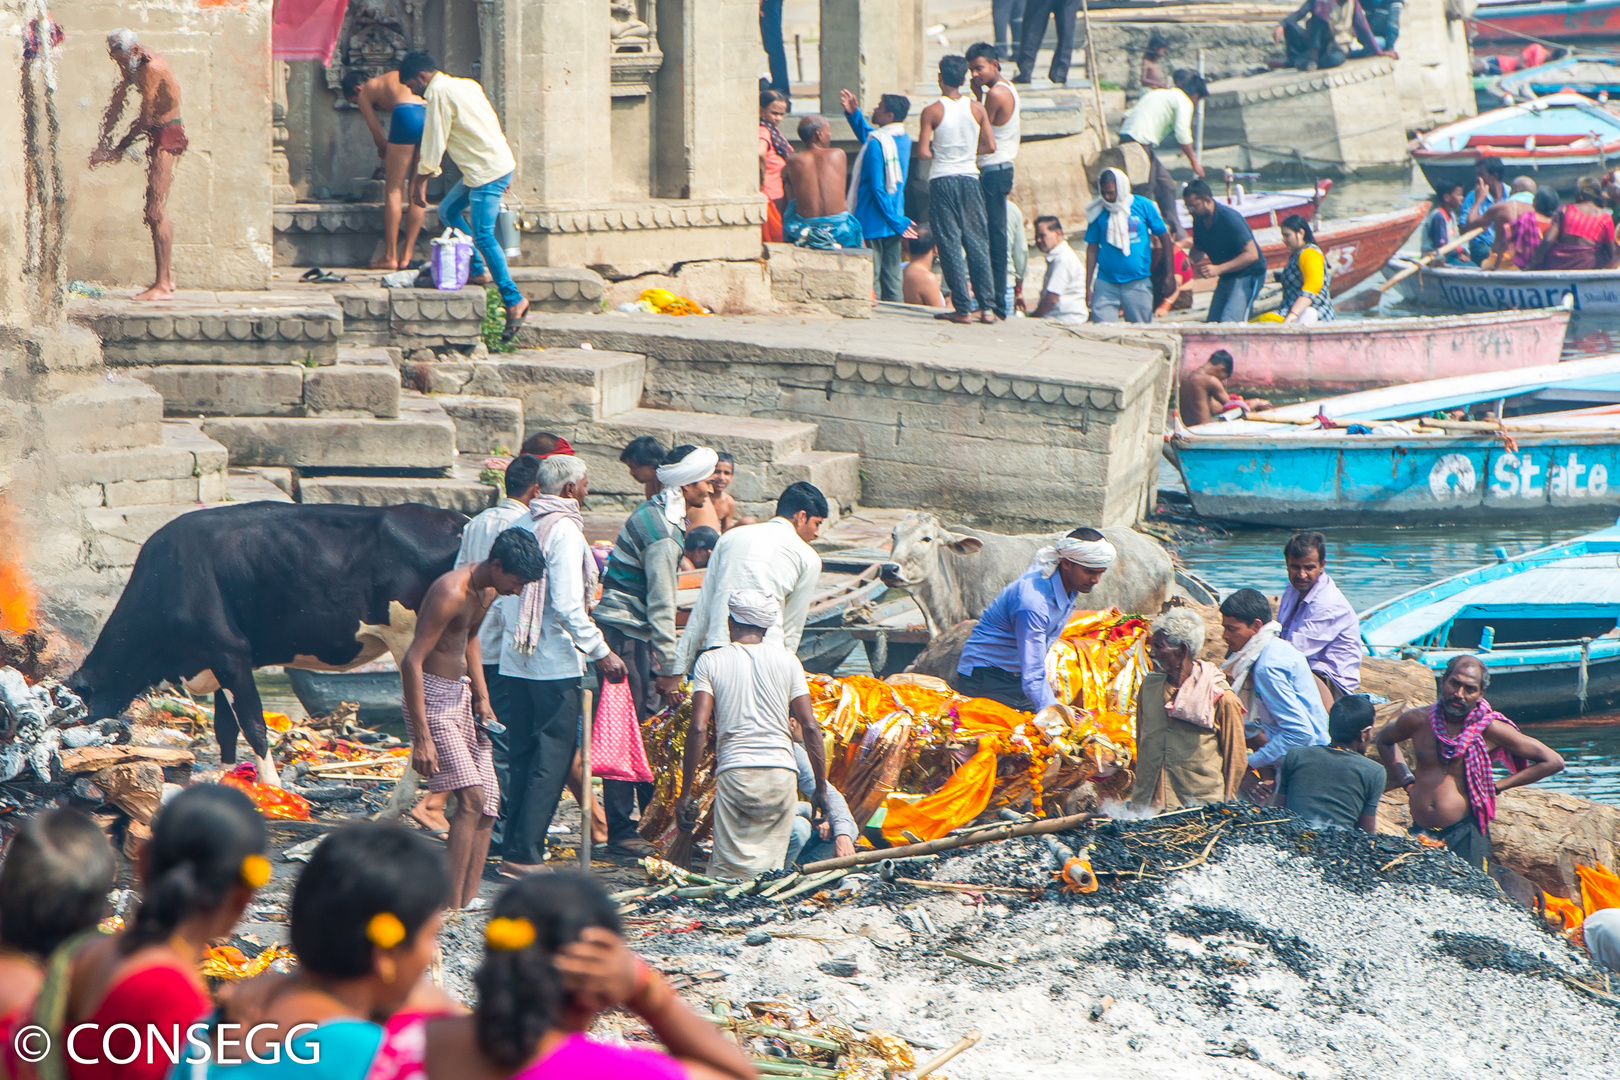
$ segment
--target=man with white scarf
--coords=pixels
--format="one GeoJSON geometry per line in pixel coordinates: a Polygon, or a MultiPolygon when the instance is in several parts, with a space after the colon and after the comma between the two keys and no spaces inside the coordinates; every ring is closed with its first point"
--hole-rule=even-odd
{"type": "Polygon", "coordinates": [[[1274,620],[1270,601],[1255,589],[1239,589],[1221,602],[1222,634],[1230,652],[1221,667],[1248,711],[1245,726],[1252,752],[1242,791],[1253,796],[1263,782],[1267,788],[1259,793],[1270,796],[1269,783],[1276,766],[1291,748],[1328,744],[1328,714],[1323,702],[1324,689],[1314,676],[1304,655],[1281,636],[1281,626],[1274,620]]]}
{"type": "Polygon", "coordinates": [[[1169,260],[1167,226],[1152,198],[1132,194],[1127,177],[1118,169],[1108,168],[1099,181],[1099,196],[1087,208],[1086,296],[1091,318],[1093,322],[1116,322],[1151,323],[1154,306],[1152,272],[1155,260],[1169,260]]]}
{"type": "Polygon", "coordinates": [[[904,196],[908,177],[912,143],[904,124],[910,108],[909,98],[899,94],[884,94],[872,111],[870,122],[860,113],[858,98],[845,88],[839,92],[845,116],[861,146],[851,170],[846,202],[859,222],[868,248],[873,252],[875,293],[881,301],[903,302],[904,239],[916,236],[916,225],[905,215],[904,196]]]}
{"type": "Polygon", "coordinates": [[[585,462],[575,456],[554,456],[541,460],[537,476],[541,493],[529,503],[529,526],[535,531],[547,570],[541,581],[527,586],[520,597],[504,599],[503,624],[508,630],[500,652],[499,673],[506,681],[510,711],[508,804],[504,822],[502,875],[520,877],[543,869],[547,832],[573,762],[581,720],[583,656],[594,662],[600,678],[615,682],[626,678],[626,665],[609,647],[589,615],[589,599],[596,585],[596,563],[584,536],[580,507],[588,491],[585,462]]]}
{"type": "MultiPolygon", "coordinates": [[[[602,577],[603,595],[593,614],[608,646],[625,660],[639,723],[660,708],[659,698],[671,698],[681,682],[676,659],[676,616],[678,581],[690,511],[704,505],[712,495],[711,479],[719,457],[713,448],[684,445],[669,450],[655,474],[662,490],[633,511],[621,529],[602,577]]],[[[653,785],[616,780],[603,780],[603,800],[608,829],[608,854],[627,859],[656,854],[639,835],[631,815],[639,801],[643,811],[651,802],[653,785]]]]}
{"type": "Polygon", "coordinates": [[[1046,676],[1045,658],[1051,641],[1059,636],[1079,595],[1091,592],[1117,557],[1116,549],[1096,529],[1080,528],[1037,553],[1034,564],[1019,578],[1008,585],[985,610],[964,646],[952,688],[967,696],[987,698],[1022,711],[1033,712],[1057,702],[1046,676]]]}

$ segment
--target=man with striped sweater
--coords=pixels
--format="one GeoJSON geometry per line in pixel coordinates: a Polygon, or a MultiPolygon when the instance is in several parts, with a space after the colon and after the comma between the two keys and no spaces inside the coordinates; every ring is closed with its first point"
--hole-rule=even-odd
{"type": "MultiPolygon", "coordinates": [[[[676,663],[676,598],[689,509],[703,506],[714,494],[710,482],[718,457],[712,448],[683,445],[670,450],[655,473],[662,489],[634,511],[622,527],[603,577],[603,595],[593,614],[610,648],[625,660],[639,722],[659,708],[659,698],[674,694],[682,677],[676,663]]],[[[609,854],[622,857],[641,857],[656,853],[637,834],[631,815],[638,801],[644,809],[651,801],[653,785],[604,779],[603,800],[608,826],[609,854]]]]}

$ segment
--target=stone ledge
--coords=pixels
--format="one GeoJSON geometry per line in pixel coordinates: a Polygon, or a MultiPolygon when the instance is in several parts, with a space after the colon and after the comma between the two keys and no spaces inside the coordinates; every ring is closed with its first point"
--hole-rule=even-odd
{"type": "Polygon", "coordinates": [[[454,510],[472,516],[495,504],[499,497],[497,490],[476,480],[463,477],[434,478],[370,476],[302,477],[298,483],[299,501],[306,504],[332,503],[366,506],[389,506],[407,502],[454,510]]]}
{"type": "Polygon", "coordinates": [[[1210,94],[1206,109],[1217,109],[1289,98],[1369,81],[1394,74],[1394,61],[1388,57],[1371,57],[1348,61],[1335,68],[1311,72],[1283,69],[1255,75],[1215,81],[1209,84],[1210,94]]]}
{"type": "Polygon", "coordinates": [[[515,454],[521,446],[524,436],[524,402],[516,398],[467,395],[447,395],[433,399],[456,424],[458,454],[484,456],[498,452],[503,448],[507,454],[515,454]]]}
{"type": "Polygon", "coordinates": [[[149,365],[163,363],[198,363],[203,364],[304,362],[327,365],[336,361],[336,347],[344,328],[342,308],[322,294],[292,293],[221,293],[181,291],[172,302],[140,303],[128,299],[76,300],[68,306],[71,320],[94,331],[102,340],[106,361],[110,365],[149,365]]]}
{"type": "Polygon", "coordinates": [[[656,200],[628,205],[581,208],[523,208],[523,232],[536,233],[574,233],[672,228],[694,228],[724,226],[763,225],[766,217],[766,205],[762,196],[735,199],[689,200],[656,200]]]}
{"type": "Polygon", "coordinates": [[[606,287],[603,278],[593,270],[577,267],[511,267],[513,281],[531,304],[531,315],[544,311],[590,313],[602,310],[606,287]]]}

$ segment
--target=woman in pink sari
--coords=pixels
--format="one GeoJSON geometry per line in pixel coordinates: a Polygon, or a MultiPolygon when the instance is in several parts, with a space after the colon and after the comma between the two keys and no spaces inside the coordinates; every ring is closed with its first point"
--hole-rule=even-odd
{"type": "Polygon", "coordinates": [[[420,1053],[374,1063],[368,1080],[644,1080],[754,1080],[755,1072],[740,1050],[684,1004],[662,977],[623,944],[616,906],[596,882],[579,873],[563,872],[529,876],[508,888],[496,902],[486,929],[486,956],[475,978],[479,1001],[473,1015],[419,1020],[425,1038],[399,1038],[397,1048],[419,1048],[420,1053]],[[621,1006],[640,1016],[668,1052],[593,1041],[585,1034],[598,1013],[621,1006]]]}
{"type": "Polygon", "coordinates": [[[1573,201],[1557,211],[1541,242],[1532,264],[1534,269],[1563,271],[1609,269],[1616,263],[1616,234],[1613,218],[1604,206],[1601,188],[1594,178],[1582,178],[1573,201]]]}

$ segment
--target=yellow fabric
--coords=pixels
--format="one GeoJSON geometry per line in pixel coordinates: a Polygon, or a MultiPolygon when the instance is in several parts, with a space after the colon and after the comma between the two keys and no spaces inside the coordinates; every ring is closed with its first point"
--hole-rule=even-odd
{"type": "Polygon", "coordinates": [[[1582,887],[1582,907],[1587,915],[1608,908],[1620,908],[1620,878],[1602,866],[1592,867],[1577,865],[1582,887]]]}
{"type": "Polygon", "coordinates": [[[937,838],[971,820],[983,811],[988,804],[995,785],[997,766],[996,740],[987,738],[980,741],[978,751],[963,764],[940,789],[932,794],[913,800],[892,795],[886,799],[882,833],[891,843],[904,844],[909,842],[903,834],[908,831],[923,840],[937,838]]]}
{"type": "Polygon", "coordinates": [[[1299,251],[1298,262],[1303,280],[1302,287],[1305,292],[1313,294],[1320,294],[1324,288],[1325,272],[1325,262],[1323,254],[1318,248],[1308,246],[1299,251]]]}
{"type": "Polygon", "coordinates": [[[1136,747],[1136,695],[1149,666],[1146,653],[1147,621],[1111,609],[1099,612],[1081,612],[1069,620],[1058,641],[1051,646],[1046,659],[1048,681],[1057,699],[1080,710],[1077,726],[1079,737],[1099,733],[1134,758],[1136,747]]]}
{"type": "Polygon", "coordinates": [[[1571,931],[1579,927],[1584,919],[1584,913],[1581,906],[1573,901],[1544,893],[1544,908],[1545,916],[1549,922],[1560,921],[1562,930],[1571,931]]]}
{"type": "Polygon", "coordinates": [[[515,159],[502,131],[499,120],[481,85],[476,81],[458,78],[438,72],[429,82],[423,96],[427,106],[420,152],[419,174],[437,177],[442,171],[442,158],[447,151],[461,171],[465,185],[470,188],[486,185],[515,171],[515,159]]]}

